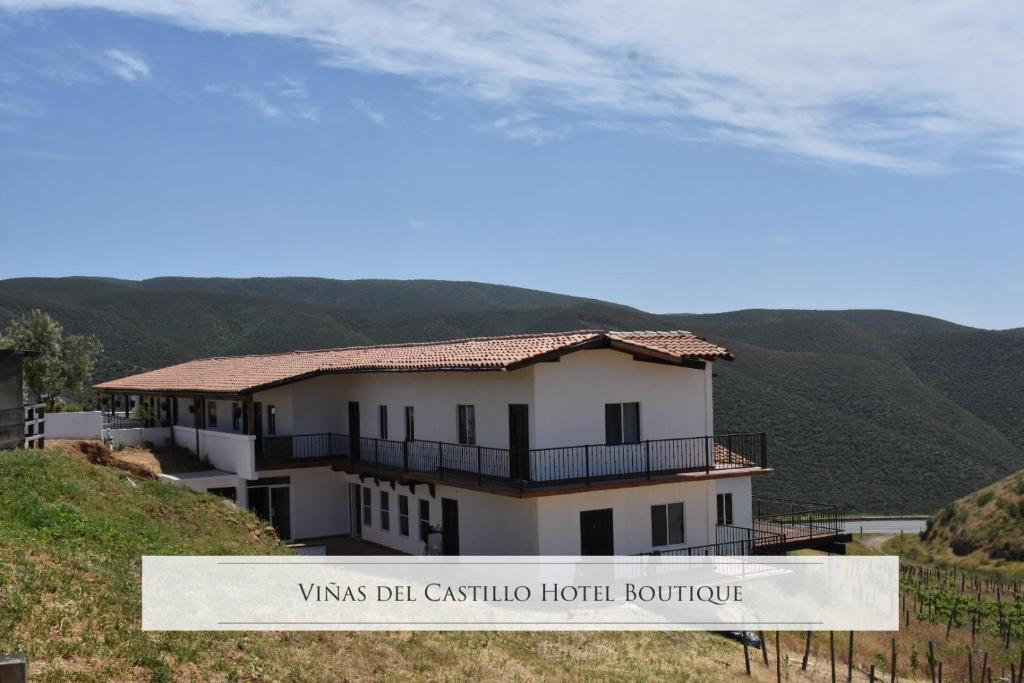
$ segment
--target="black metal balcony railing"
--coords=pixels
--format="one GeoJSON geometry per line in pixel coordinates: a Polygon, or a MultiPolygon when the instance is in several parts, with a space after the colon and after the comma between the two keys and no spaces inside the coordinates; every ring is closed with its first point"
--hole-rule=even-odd
{"type": "MultiPolygon", "coordinates": [[[[844,534],[845,510],[839,505],[780,500],[760,497],[752,497],[752,511],[754,527],[759,531],[782,537],[781,545],[809,541],[819,538],[837,537],[844,534]]],[[[772,544],[762,543],[767,546],[772,544]]]]}
{"type": "Polygon", "coordinates": [[[398,441],[331,433],[303,435],[263,437],[259,464],[274,462],[321,458],[343,461],[361,471],[413,475],[418,473],[442,479],[466,480],[482,485],[521,489],[570,484],[583,485],[630,478],[650,478],[681,473],[694,473],[743,468],[767,468],[765,433],[736,434],[642,441],[637,443],[586,445],[557,448],[521,450],[431,441],[398,441]]]}
{"type": "Polygon", "coordinates": [[[655,555],[682,556],[744,556],[757,554],[759,548],[772,546],[785,540],[781,534],[739,526],[718,524],[716,528],[716,543],[710,544],[665,550],[656,550],[648,554],[655,555]]]}

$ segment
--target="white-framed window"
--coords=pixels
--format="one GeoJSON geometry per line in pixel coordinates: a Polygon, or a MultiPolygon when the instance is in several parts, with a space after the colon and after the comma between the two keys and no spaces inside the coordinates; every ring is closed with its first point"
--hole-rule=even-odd
{"type": "Polygon", "coordinates": [[[363,487],[362,504],[363,502],[363,526],[372,526],[372,493],[370,487],[363,487]]]}
{"type": "Polygon", "coordinates": [[[382,490],[379,492],[380,502],[380,511],[381,531],[390,531],[390,505],[389,492],[382,490]]]}
{"type": "Polygon", "coordinates": [[[406,495],[399,494],[398,498],[399,526],[399,534],[403,536],[409,536],[409,497],[406,495]]]}
{"type": "Polygon", "coordinates": [[[685,525],[684,502],[651,506],[651,523],[652,543],[654,547],[675,545],[685,543],[685,525]]]}
{"type": "Polygon", "coordinates": [[[378,409],[379,438],[384,440],[388,439],[388,409],[386,405],[380,405],[378,409]]]}
{"type": "Polygon", "coordinates": [[[613,445],[628,443],[639,443],[641,439],[640,430],[640,402],[629,402],[627,403],[611,403],[605,404],[605,410],[606,444],[613,445]]]}
{"type": "Polygon", "coordinates": [[[241,404],[236,402],[231,404],[232,418],[232,429],[239,432],[241,428],[242,412],[241,404]]]}
{"type": "Polygon", "coordinates": [[[267,405],[267,435],[276,435],[276,407],[273,405],[267,405]]]}
{"type": "Polygon", "coordinates": [[[717,525],[733,525],[733,493],[721,493],[717,495],[717,525]]]}
{"type": "Polygon", "coordinates": [[[411,441],[415,440],[415,429],[414,406],[406,406],[404,409],[405,435],[405,441],[411,441]]]}
{"type": "Polygon", "coordinates": [[[458,443],[465,445],[476,445],[475,418],[475,405],[459,404],[457,408],[458,443]]]}

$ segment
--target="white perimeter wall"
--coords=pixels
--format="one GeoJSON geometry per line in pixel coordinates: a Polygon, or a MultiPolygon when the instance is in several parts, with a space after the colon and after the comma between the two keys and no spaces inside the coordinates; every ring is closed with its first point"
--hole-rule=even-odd
{"type": "Polygon", "coordinates": [[[558,555],[580,555],[580,511],[613,508],[614,555],[628,555],[652,551],[651,505],[684,502],[685,544],[676,547],[704,545],[715,541],[714,484],[711,480],[646,486],[539,497],[538,504],[539,554],[558,555]]]}
{"type": "Polygon", "coordinates": [[[167,427],[154,427],[150,428],[108,429],[105,433],[114,446],[133,446],[146,442],[160,446],[164,446],[170,444],[171,430],[167,427]]]}
{"type": "MultiPolygon", "coordinates": [[[[247,479],[255,479],[255,436],[248,435],[225,433],[200,429],[199,434],[199,455],[217,469],[236,474],[247,479]]],[[[197,447],[196,432],[194,428],[174,426],[175,444],[196,452],[197,447]]],[[[169,428],[160,428],[166,433],[169,428]]]]}
{"type": "Polygon", "coordinates": [[[102,428],[102,413],[98,411],[90,412],[55,412],[46,414],[45,431],[46,437],[56,439],[82,439],[97,440],[101,438],[102,428]]]}

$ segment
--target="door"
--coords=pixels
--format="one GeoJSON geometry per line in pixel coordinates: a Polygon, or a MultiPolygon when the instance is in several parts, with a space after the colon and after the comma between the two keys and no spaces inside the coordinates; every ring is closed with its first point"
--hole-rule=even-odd
{"type": "Polygon", "coordinates": [[[290,512],[290,486],[276,486],[270,487],[271,521],[272,525],[281,539],[291,539],[290,512]]]}
{"type": "Polygon", "coordinates": [[[263,432],[262,425],[262,402],[252,402],[252,417],[253,423],[252,428],[252,432],[255,436],[255,453],[257,457],[262,456],[262,436],[263,432]]]}
{"type": "Polygon", "coordinates": [[[290,509],[290,485],[286,484],[280,485],[250,486],[248,490],[249,509],[259,517],[271,525],[282,540],[291,540],[290,509]]]}
{"type": "Polygon", "coordinates": [[[361,538],[362,527],[361,506],[361,485],[349,483],[349,489],[350,493],[349,497],[350,501],[350,535],[355,538],[361,538]]]}
{"type": "Polygon", "coordinates": [[[443,555],[459,555],[459,526],[458,501],[453,499],[442,498],[442,529],[443,555]]]}
{"type": "Polygon", "coordinates": [[[613,512],[611,508],[585,511],[580,511],[580,525],[581,555],[585,556],[592,555],[598,555],[605,556],[614,554],[613,523],[613,512]]]}
{"type": "Polygon", "coordinates": [[[510,477],[514,479],[530,479],[529,449],[529,417],[527,404],[509,404],[509,440],[510,462],[510,477]]]}
{"type": "Polygon", "coordinates": [[[260,518],[269,523],[271,519],[271,508],[268,487],[248,487],[248,503],[250,511],[260,518]]]}
{"type": "Polygon", "coordinates": [[[350,448],[350,458],[357,460],[360,458],[360,426],[359,403],[351,400],[348,404],[348,417],[350,448]]]}

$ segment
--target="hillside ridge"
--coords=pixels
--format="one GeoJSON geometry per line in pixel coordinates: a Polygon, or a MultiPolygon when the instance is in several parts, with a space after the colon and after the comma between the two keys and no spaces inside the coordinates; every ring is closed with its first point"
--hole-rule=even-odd
{"type": "Polygon", "coordinates": [[[737,360],[715,365],[716,430],[769,432],[769,459],[777,473],[756,482],[760,494],[801,499],[826,499],[849,505],[854,511],[876,513],[927,513],[1024,467],[1024,394],[1024,334],[1019,330],[985,331],[921,315],[888,310],[855,309],[831,311],[756,309],[707,314],[657,314],[598,300],[483,283],[421,280],[331,280],[323,278],[157,278],[143,281],[76,277],[0,280],[0,327],[34,307],[51,312],[70,332],[97,334],[107,350],[93,378],[98,382],[199,358],[589,329],[633,330],[684,329],[734,351],[737,360]]]}

